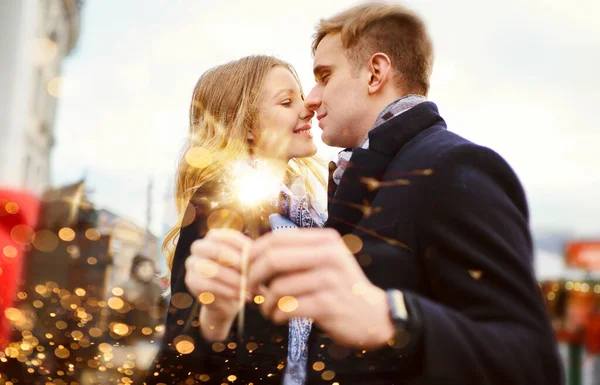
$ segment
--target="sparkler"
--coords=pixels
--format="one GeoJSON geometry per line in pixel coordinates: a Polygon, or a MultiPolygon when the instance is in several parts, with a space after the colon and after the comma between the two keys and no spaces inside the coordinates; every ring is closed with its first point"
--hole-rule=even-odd
{"type": "MultiPolygon", "coordinates": [[[[280,190],[281,181],[277,179],[275,170],[263,161],[254,160],[252,163],[246,162],[240,162],[235,164],[233,168],[233,173],[235,192],[236,196],[242,207],[246,226],[250,239],[256,239],[259,235],[260,218],[261,204],[275,197],[280,190]]],[[[241,261],[241,277],[239,299],[239,311],[237,320],[238,338],[241,343],[244,331],[248,268],[250,244],[246,244],[243,249],[241,261]]]]}

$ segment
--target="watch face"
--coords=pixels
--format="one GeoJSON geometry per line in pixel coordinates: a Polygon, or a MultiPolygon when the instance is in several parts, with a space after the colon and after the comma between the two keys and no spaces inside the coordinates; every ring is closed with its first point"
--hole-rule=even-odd
{"type": "Polygon", "coordinates": [[[410,334],[409,332],[408,332],[404,329],[396,327],[393,339],[389,340],[388,343],[389,346],[396,349],[400,349],[406,347],[409,343],[411,339],[410,334]]]}

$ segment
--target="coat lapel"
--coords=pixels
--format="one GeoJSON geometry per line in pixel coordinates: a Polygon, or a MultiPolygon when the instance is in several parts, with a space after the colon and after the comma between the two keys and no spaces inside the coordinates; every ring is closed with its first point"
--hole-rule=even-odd
{"type": "MultiPolygon", "coordinates": [[[[369,214],[372,210],[370,203],[377,190],[371,187],[379,182],[389,165],[391,158],[382,154],[366,149],[358,148],[353,151],[352,156],[337,188],[329,189],[328,210],[328,217],[327,226],[335,228],[342,235],[349,233],[365,214],[369,214]]],[[[335,163],[332,171],[331,165],[329,183],[335,185],[332,179],[332,174],[335,169],[335,163]]]]}

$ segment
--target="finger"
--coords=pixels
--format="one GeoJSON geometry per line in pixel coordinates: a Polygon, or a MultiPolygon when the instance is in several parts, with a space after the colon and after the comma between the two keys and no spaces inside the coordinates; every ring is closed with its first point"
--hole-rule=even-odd
{"type": "Polygon", "coordinates": [[[221,282],[221,283],[230,287],[235,290],[239,290],[240,287],[241,277],[238,271],[232,268],[221,265],[207,258],[191,257],[187,259],[192,261],[189,266],[190,268],[186,270],[186,278],[202,280],[215,280],[221,282]]]}
{"type": "Polygon", "coordinates": [[[194,242],[191,247],[191,255],[197,257],[203,257],[215,261],[224,266],[232,267],[239,271],[241,262],[241,252],[226,243],[220,243],[207,239],[194,242]]]}
{"type": "Polygon", "coordinates": [[[271,232],[254,241],[250,250],[249,259],[251,262],[271,248],[281,246],[289,247],[298,246],[320,245],[340,242],[341,238],[339,234],[336,230],[323,228],[298,228],[294,229],[282,229],[275,232],[271,232]]]}
{"type": "Polygon", "coordinates": [[[335,286],[338,280],[335,271],[328,269],[313,270],[315,269],[298,273],[280,276],[274,279],[264,294],[265,301],[261,306],[261,311],[265,316],[272,314],[273,310],[278,304],[281,298],[288,297],[292,297],[296,298],[310,294],[317,291],[320,291],[327,287],[335,286]]]}
{"type": "Polygon", "coordinates": [[[219,243],[225,243],[236,250],[241,251],[247,243],[252,243],[252,239],[245,235],[239,231],[231,229],[223,228],[221,229],[212,229],[207,233],[206,238],[213,240],[219,243]]]}
{"type": "Polygon", "coordinates": [[[282,248],[272,248],[264,252],[264,254],[256,258],[250,267],[248,277],[248,287],[254,289],[259,285],[268,282],[276,276],[280,274],[287,274],[331,265],[335,258],[336,250],[328,246],[304,246],[293,246],[282,248]]]}
{"type": "Polygon", "coordinates": [[[331,303],[324,303],[323,296],[313,292],[314,293],[292,298],[285,298],[279,301],[278,306],[274,307],[272,312],[265,317],[277,324],[286,324],[291,318],[300,317],[310,318],[316,322],[320,320],[326,306],[331,306],[331,303]]]}
{"type": "Polygon", "coordinates": [[[186,275],[185,282],[187,289],[193,294],[195,298],[199,299],[201,303],[206,303],[206,298],[212,298],[211,302],[218,300],[234,301],[240,298],[237,290],[219,281],[215,280],[194,277],[186,275]],[[204,293],[211,294],[213,296],[203,297],[204,293]]]}

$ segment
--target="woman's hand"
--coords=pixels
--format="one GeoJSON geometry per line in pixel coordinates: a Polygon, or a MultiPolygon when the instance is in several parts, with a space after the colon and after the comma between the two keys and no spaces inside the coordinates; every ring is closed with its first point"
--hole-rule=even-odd
{"type": "Polygon", "coordinates": [[[240,307],[241,262],[243,249],[250,246],[251,239],[237,231],[228,229],[217,229],[209,231],[203,239],[195,241],[191,247],[191,254],[187,259],[185,264],[186,268],[185,283],[188,289],[202,304],[199,317],[201,332],[204,338],[210,341],[221,340],[226,338],[237,315],[240,307]]]}

